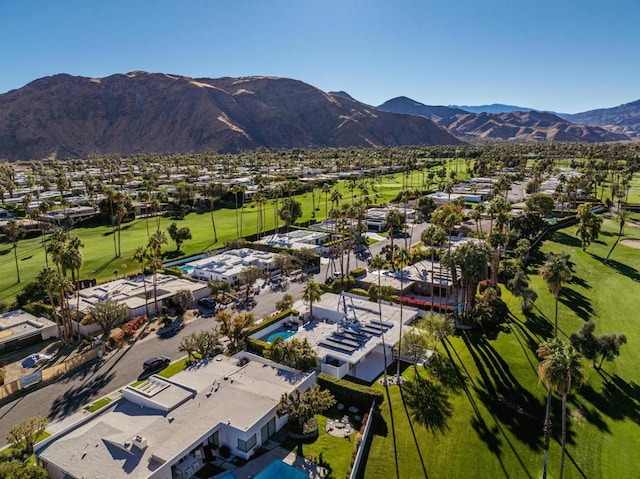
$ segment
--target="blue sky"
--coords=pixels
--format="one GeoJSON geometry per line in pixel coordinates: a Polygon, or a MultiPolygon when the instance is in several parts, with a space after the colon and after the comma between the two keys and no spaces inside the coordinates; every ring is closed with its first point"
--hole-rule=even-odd
{"type": "Polygon", "coordinates": [[[571,113],[629,102],[640,98],[640,0],[580,0],[199,0],[0,0],[0,93],[20,87],[39,77],[60,73],[97,77],[138,70],[179,74],[195,77],[270,75],[300,79],[326,91],[343,90],[359,100],[374,106],[401,94],[430,105],[504,103],[571,113]]]}

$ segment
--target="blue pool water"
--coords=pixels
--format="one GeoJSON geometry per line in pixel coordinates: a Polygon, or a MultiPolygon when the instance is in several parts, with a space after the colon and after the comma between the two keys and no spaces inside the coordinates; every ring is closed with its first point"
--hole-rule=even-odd
{"type": "Polygon", "coordinates": [[[265,469],[255,476],[255,479],[308,479],[309,476],[305,473],[279,460],[276,460],[269,464],[265,469]]]}
{"type": "Polygon", "coordinates": [[[191,273],[195,268],[193,267],[195,266],[188,265],[184,265],[179,267],[180,270],[187,274],[191,273]]]}
{"type": "Polygon", "coordinates": [[[236,479],[236,477],[234,473],[230,471],[228,471],[221,474],[215,476],[216,479],[236,479]]]}
{"type": "Polygon", "coordinates": [[[288,338],[295,334],[295,332],[293,331],[281,331],[273,333],[272,334],[268,336],[267,341],[269,343],[273,342],[277,337],[280,337],[286,340],[288,338]]]}

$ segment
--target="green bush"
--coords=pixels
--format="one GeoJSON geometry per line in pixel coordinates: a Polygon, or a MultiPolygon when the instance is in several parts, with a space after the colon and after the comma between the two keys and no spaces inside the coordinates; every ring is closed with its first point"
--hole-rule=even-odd
{"type": "Polygon", "coordinates": [[[269,343],[265,341],[253,338],[248,338],[247,343],[247,351],[257,354],[264,357],[264,351],[269,347],[269,343]]]}
{"type": "Polygon", "coordinates": [[[317,383],[321,388],[329,390],[333,395],[337,401],[349,406],[356,406],[363,410],[369,409],[373,400],[378,407],[385,400],[382,391],[367,386],[354,383],[345,379],[339,379],[320,372],[317,376],[317,383]]]}
{"type": "Polygon", "coordinates": [[[350,293],[356,294],[360,296],[367,297],[369,296],[369,293],[365,290],[361,288],[352,288],[354,289],[350,290],[350,293]]]}
{"type": "Polygon", "coordinates": [[[356,278],[363,276],[366,274],[366,269],[362,267],[358,268],[355,268],[350,271],[349,274],[351,277],[356,278]]]}

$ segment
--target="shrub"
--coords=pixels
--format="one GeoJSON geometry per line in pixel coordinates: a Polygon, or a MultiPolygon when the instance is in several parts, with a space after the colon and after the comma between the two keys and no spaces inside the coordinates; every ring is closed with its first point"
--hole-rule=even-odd
{"type": "Polygon", "coordinates": [[[365,290],[361,288],[354,288],[349,292],[355,294],[356,294],[360,296],[367,297],[369,297],[369,293],[365,290]]]}
{"type": "Polygon", "coordinates": [[[361,267],[362,268],[355,268],[350,271],[349,274],[351,277],[356,278],[363,276],[366,274],[366,269],[361,267]]]}
{"type": "Polygon", "coordinates": [[[409,297],[401,296],[396,297],[396,302],[409,306],[424,310],[430,310],[431,308],[438,309],[442,312],[442,311],[446,311],[451,312],[455,311],[455,306],[444,304],[439,304],[437,301],[432,304],[431,302],[409,297]]]}
{"type": "Polygon", "coordinates": [[[248,338],[247,345],[247,349],[248,351],[259,355],[264,356],[264,352],[269,346],[268,342],[253,338],[248,338]]]}
{"type": "Polygon", "coordinates": [[[368,409],[374,400],[378,406],[385,400],[382,391],[366,386],[354,383],[345,379],[339,379],[320,372],[317,376],[317,384],[322,388],[329,390],[338,401],[350,405],[354,405],[362,409],[368,409]]]}

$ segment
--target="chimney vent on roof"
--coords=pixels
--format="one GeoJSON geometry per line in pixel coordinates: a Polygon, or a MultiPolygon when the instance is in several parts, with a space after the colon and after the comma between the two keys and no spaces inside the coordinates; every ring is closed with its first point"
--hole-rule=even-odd
{"type": "Polygon", "coordinates": [[[133,440],[133,445],[135,446],[142,451],[146,450],[147,446],[148,446],[146,438],[142,436],[138,435],[136,435],[133,440]]]}

